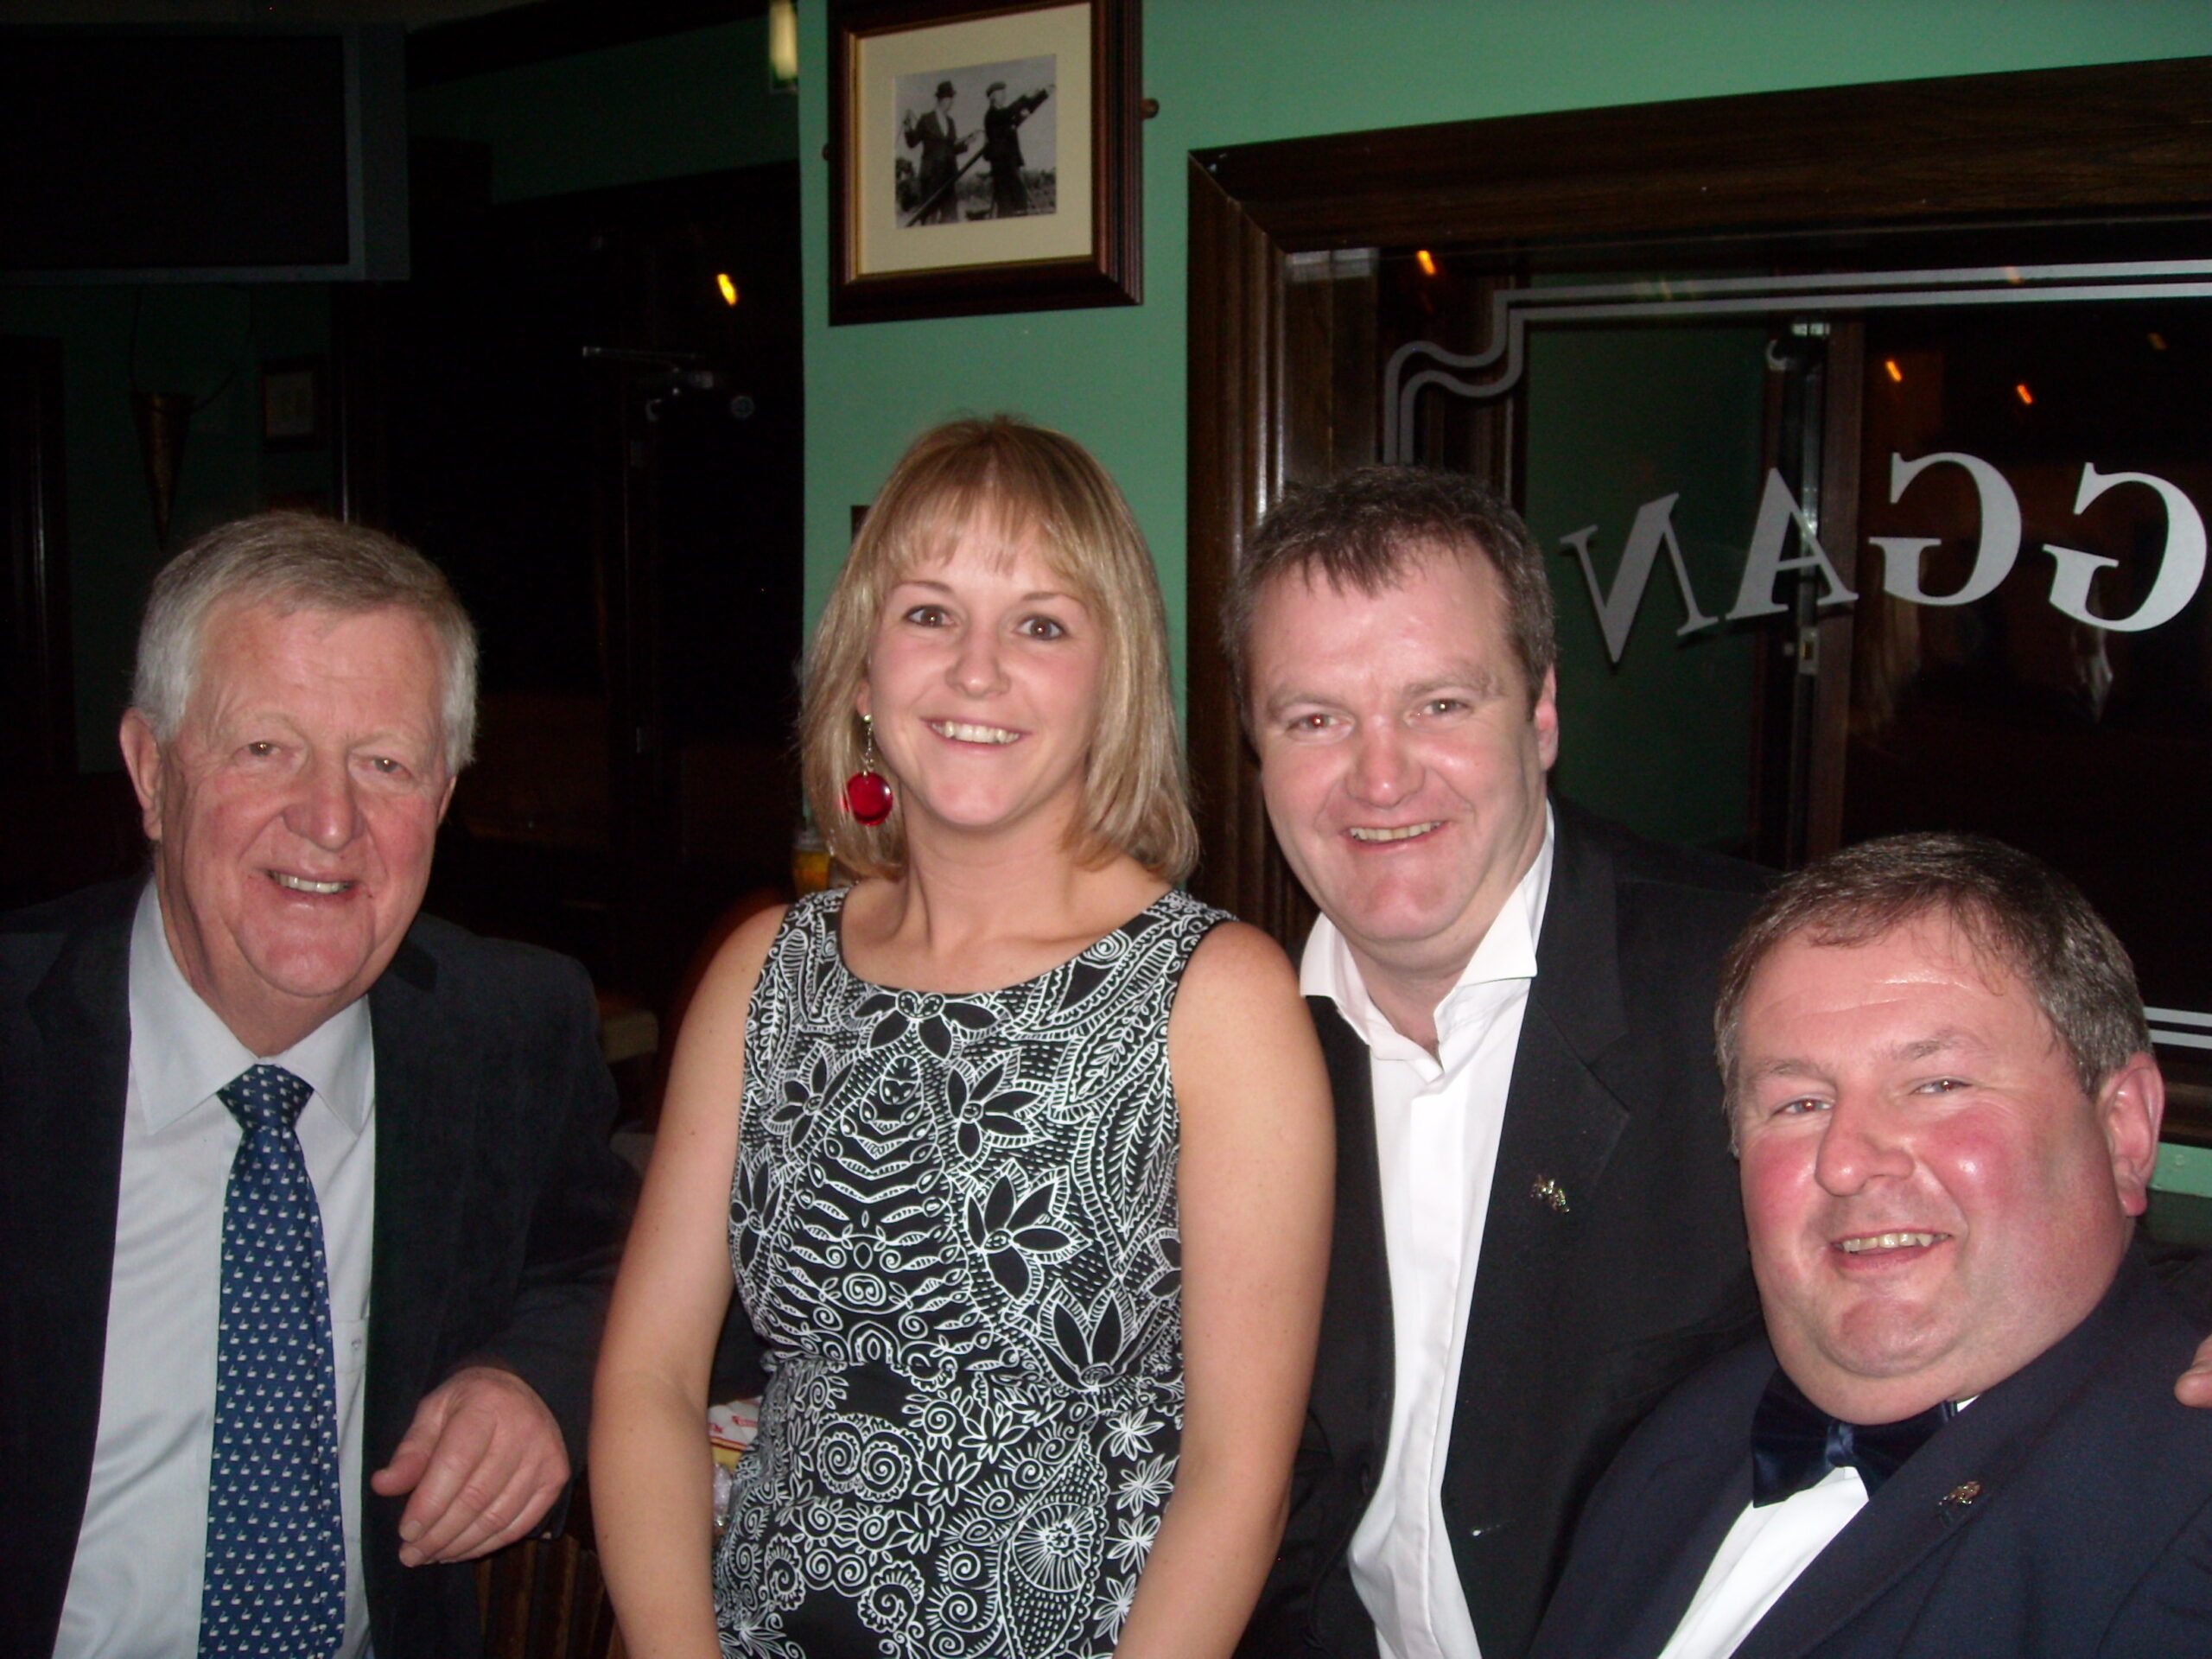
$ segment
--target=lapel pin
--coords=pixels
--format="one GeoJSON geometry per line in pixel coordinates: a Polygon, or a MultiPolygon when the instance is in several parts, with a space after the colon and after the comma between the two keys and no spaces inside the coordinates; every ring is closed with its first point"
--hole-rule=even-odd
{"type": "Polygon", "coordinates": [[[1954,1487],[1939,1500],[1939,1508],[1948,1510],[1965,1509],[1974,1503],[1981,1495],[1983,1488],[1979,1481],[1967,1480],[1954,1487]]]}
{"type": "Polygon", "coordinates": [[[1541,1176],[1531,1185],[1530,1197],[1548,1205],[1555,1213],[1568,1213],[1569,1206],[1567,1198],[1563,1189],[1556,1180],[1548,1176],[1541,1176]]]}

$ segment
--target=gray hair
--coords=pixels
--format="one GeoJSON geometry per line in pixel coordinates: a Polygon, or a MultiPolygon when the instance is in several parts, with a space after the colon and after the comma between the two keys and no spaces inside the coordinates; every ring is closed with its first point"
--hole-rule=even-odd
{"type": "Polygon", "coordinates": [[[1352,470],[1325,483],[1294,489],[1252,529],[1235,566],[1223,604],[1222,639],[1240,704],[1248,701],[1250,637],[1259,595],[1275,582],[1295,576],[1372,597],[1402,583],[1419,562],[1440,550],[1490,564],[1501,582],[1508,639],[1524,676],[1532,708],[1557,657],[1553,597],[1542,556],[1524,522],[1505,502],[1465,474],[1426,467],[1373,465],[1352,470]]]}
{"type": "Polygon", "coordinates": [[[381,532],[310,513],[277,511],[233,521],[200,536],[168,563],[154,580],[139,634],[131,702],[160,742],[168,743],[179,729],[198,682],[208,620],[219,608],[270,604],[283,612],[316,610],[351,616],[395,607],[419,613],[435,632],[441,658],[441,730],[448,775],[458,773],[472,758],[476,710],[477,644],[474,628],[444,575],[417,551],[381,532]]]}
{"type": "Polygon", "coordinates": [[[1950,920],[1984,963],[1999,963],[2025,984],[2090,1097],[2134,1055],[2150,1051],[2151,1040],[2133,965],[2126,949],[2075,884],[2040,861],[2005,843],[1978,836],[1911,832],[1860,842],[1794,873],[1765,895],[1723,963],[1714,1020],[1717,1055],[1733,1110],[1741,1012],[1751,978],[1774,949],[1801,934],[1819,946],[1863,946],[1928,916],[1950,920]]]}

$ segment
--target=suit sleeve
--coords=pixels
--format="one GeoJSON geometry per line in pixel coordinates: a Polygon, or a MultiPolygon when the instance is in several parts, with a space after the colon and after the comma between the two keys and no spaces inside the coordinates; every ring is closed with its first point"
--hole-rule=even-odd
{"type": "Polygon", "coordinates": [[[609,1144],[616,1096],[599,1046],[596,1007],[582,968],[564,962],[549,1017],[550,1035],[540,1052],[539,1126],[548,1140],[529,1220],[523,1264],[507,1323],[474,1357],[506,1365],[528,1381],[561,1422],[573,1466],[582,1469],[588,1430],[590,1388],[599,1338],[625,1230],[633,1183],[609,1144]]]}

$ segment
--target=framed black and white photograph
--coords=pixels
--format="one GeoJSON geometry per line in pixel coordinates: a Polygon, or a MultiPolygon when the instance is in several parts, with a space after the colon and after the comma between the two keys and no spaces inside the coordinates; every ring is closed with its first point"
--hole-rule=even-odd
{"type": "Polygon", "coordinates": [[[1140,296],[1138,0],[979,5],[973,0],[849,0],[831,9],[832,323],[1138,302],[1140,296]]]}

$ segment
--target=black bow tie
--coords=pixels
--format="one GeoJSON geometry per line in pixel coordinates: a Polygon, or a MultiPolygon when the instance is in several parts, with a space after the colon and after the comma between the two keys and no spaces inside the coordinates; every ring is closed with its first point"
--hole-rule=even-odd
{"type": "Polygon", "coordinates": [[[1957,1411],[1948,1400],[1903,1421],[1876,1426],[1853,1425],[1827,1414],[1809,1402],[1783,1371],[1777,1366],[1758,1407],[1752,1428],[1753,1505],[1764,1507],[1815,1486],[1832,1469],[1850,1465],[1858,1468],[1869,1497],[1957,1411]]]}

